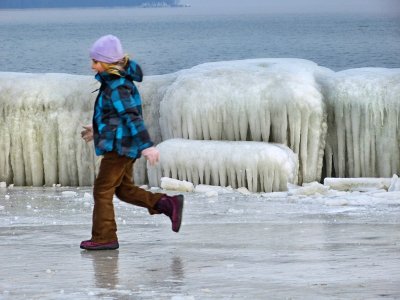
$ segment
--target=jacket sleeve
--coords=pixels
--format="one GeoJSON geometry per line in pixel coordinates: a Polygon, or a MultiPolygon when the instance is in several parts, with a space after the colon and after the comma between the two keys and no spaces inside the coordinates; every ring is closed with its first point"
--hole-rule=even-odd
{"type": "Polygon", "coordinates": [[[142,117],[140,96],[138,92],[131,93],[131,89],[124,85],[120,85],[114,90],[111,98],[114,106],[119,115],[123,120],[125,125],[130,131],[122,134],[127,135],[132,137],[138,150],[141,151],[153,145],[146,127],[142,117]]]}

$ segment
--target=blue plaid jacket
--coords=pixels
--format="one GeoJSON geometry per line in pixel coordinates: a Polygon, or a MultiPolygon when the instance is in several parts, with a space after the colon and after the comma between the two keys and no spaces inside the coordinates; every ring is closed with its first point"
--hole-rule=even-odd
{"type": "Polygon", "coordinates": [[[101,83],[100,91],[95,102],[93,120],[93,127],[95,151],[97,155],[102,155],[107,152],[116,151],[119,155],[131,157],[136,159],[140,157],[141,151],[153,145],[143,120],[142,115],[141,97],[133,81],[141,82],[143,78],[142,69],[132,60],[129,62],[125,72],[120,72],[120,76],[114,75],[104,72],[96,74],[95,78],[101,83]]]}

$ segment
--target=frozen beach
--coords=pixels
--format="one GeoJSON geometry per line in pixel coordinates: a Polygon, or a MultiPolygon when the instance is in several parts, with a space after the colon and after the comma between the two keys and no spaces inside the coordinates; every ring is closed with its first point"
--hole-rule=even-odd
{"type": "Polygon", "coordinates": [[[150,216],[145,209],[129,206],[115,199],[120,247],[117,251],[90,252],[79,249],[79,242],[90,237],[92,204],[91,187],[70,188],[66,187],[18,187],[0,188],[0,233],[1,237],[0,258],[2,265],[0,269],[0,299],[261,299],[400,299],[400,191],[388,192],[382,189],[350,192],[318,189],[291,189],[287,192],[273,193],[242,193],[237,190],[208,188],[185,194],[186,199],[183,226],[179,234],[171,232],[169,220],[164,216],[150,216]]]}

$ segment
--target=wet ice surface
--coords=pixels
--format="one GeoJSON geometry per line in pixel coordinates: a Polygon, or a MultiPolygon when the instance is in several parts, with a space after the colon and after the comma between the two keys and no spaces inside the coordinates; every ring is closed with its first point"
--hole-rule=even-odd
{"type": "Polygon", "coordinates": [[[79,249],[80,240],[90,238],[92,201],[90,188],[15,188],[0,188],[0,299],[242,299],[394,299],[400,297],[400,193],[383,191],[359,192],[330,192],[325,195],[290,195],[283,193],[244,195],[236,191],[225,192],[186,193],[184,220],[180,233],[171,232],[169,220],[164,216],[150,216],[145,209],[128,205],[115,199],[120,247],[118,251],[87,252],[79,249]]]}

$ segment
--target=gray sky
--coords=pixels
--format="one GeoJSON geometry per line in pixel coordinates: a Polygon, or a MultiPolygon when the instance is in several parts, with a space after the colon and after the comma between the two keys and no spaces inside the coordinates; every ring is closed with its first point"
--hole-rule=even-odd
{"type": "Polygon", "coordinates": [[[297,13],[332,12],[349,13],[388,14],[386,13],[400,15],[400,0],[181,0],[181,3],[186,3],[203,11],[207,11],[217,13],[241,12],[246,13],[269,12],[274,13],[278,12],[297,13]]]}

